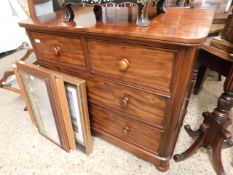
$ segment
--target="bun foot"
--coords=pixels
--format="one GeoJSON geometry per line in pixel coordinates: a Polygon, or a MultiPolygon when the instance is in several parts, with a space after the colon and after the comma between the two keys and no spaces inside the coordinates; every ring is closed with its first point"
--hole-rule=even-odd
{"type": "Polygon", "coordinates": [[[162,172],[166,172],[169,168],[169,164],[165,166],[160,166],[162,165],[158,166],[155,166],[158,171],[162,172]]]}

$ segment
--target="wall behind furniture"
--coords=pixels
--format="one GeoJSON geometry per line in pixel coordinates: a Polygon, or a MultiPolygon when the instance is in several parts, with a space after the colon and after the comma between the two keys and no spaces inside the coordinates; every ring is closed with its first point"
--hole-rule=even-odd
{"type": "Polygon", "coordinates": [[[27,0],[18,0],[18,1],[22,7],[23,9],[27,14],[29,17],[29,11],[28,7],[27,0]]]}

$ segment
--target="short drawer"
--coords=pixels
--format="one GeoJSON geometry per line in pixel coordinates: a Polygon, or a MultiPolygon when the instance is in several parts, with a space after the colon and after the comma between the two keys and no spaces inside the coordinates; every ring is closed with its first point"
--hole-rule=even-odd
{"type": "Polygon", "coordinates": [[[118,111],[119,111],[125,115],[128,114],[132,118],[141,122],[151,125],[161,127],[165,114],[167,101],[166,97],[161,96],[145,91],[130,87],[122,85],[101,80],[92,78],[87,80],[87,85],[88,95],[91,101],[97,104],[104,106],[109,107],[118,111]]]}
{"type": "Polygon", "coordinates": [[[160,143],[160,137],[161,133],[160,131],[148,126],[143,124],[121,116],[113,112],[103,109],[99,107],[90,105],[89,109],[91,118],[91,124],[94,129],[100,130],[112,135],[123,140],[127,142],[135,145],[151,152],[156,153],[158,150],[160,143]]]}
{"type": "Polygon", "coordinates": [[[31,35],[31,40],[37,52],[39,59],[49,59],[56,62],[65,63],[69,64],[69,66],[77,66],[81,68],[85,68],[85,62],[82,49],[81,40],[78,38],[71,38],[67,36],[55,35],[51,34],[37,33],[32,32],[31,35]]]}
{"type": "Polygon", "coordinates": [[[176,51],[162,49],[142,46],[134,45],[130,45],[119,43],[114,43],[105,41],[87,40],[88,52],[88,57],[92,68],[92,72],[108,76],[111,76],[127,82],[135,83],[157,88],[169,91],[170,87],[176,54],[176,51]]]}

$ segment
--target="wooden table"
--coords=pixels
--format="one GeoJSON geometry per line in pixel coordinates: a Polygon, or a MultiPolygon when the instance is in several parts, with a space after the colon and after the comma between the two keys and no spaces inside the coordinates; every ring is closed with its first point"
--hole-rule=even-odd
{"type": "Polygon", "coordinates": [[[214,169],[218,175],[226,175],[222,163],[221,156],[221,152],[222,148],[228,148],[233,146],[232,135],[227,129],[232,122],[230,118],[230,112],[233,106],[233,65],[232,63],[229,70],[228,68],[228,74],[224,84],[224,93],[219,97],[217,105],[213,112],[204,112],[203,115],[204,119],[203,123],[198,131],[193,131],[189,125],[186,125],[185,128],[188,134],[192,137],[198,137],[194,143],[191,147],[181,154],[178,154],[174,156],[175,161],[182,161],[188,158],[194,154],[197,150],[203,146],[208,149],[212,148],[212,154],[214,169]]]}
{"type": "Polygon", "coordinates": [[[223,24],[219,23],[221,24],[216,23],[218,24],[214,23],[211,25],[210,33],[209,31],[209,37],[213,36],[217,36],[218,35],[223,31],[225,24],[223,24]]]}
{"type": "MultiPolygon", "coordinates": [[[[189,125],[186,125],[185,128],[188,134],[192,137],[198,137],[194,143],[191,147],[181,154],[178,154],[174,156],[175,161],[181,161],[186,159],[195,153],[202,146],[208,149],[212,148],[213,163],[215,170],[218,175],[225,175],[221,159],[221,148],[228,148],[233,146],[232,135],[226,128],[231,124],[231,119],[229,118],[231,109],[233,106],[233,56],[230,55],[230,49],[232,52],[232,44],[226,40],[222,40],[215,38],[209,38],[200,48],[198,59],[201,65],[198,72],[197,82],[194,88],[194,93],[197,94],[203,82],[205,71],[207,67],[217,72],[222,75],[227,76],[224,85],[224,93],[219,97],[217,106],[212,113],[208,112],[203,113],[204,120],[199,130],[193,131],[189,125]]],[[[228,28],[228,25],[232,25],[233,16],[231,14],[226,21],[229,21],[224,31],[228,31],[228,33],[232,33],[232,28],[228,28]]],[[[228,38],[226,34],[225,37],[231,41],[231,36],[228,38]]]]}

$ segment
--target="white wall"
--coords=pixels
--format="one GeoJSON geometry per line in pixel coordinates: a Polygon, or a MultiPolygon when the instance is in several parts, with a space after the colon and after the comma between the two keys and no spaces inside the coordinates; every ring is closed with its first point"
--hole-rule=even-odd
{"type": "Polygon", "coordinates": [[[0,53],[16,49],[17,48],[25,41],[29,41],[26,35],[25,30],[18,25],[18,21],[23,20],[27,18],[27,16],[23,10],[22,9],[17,0],[3,0],[2,2],[1,0],[0,11],[0,26],[1,24],[0,31],[0,53]]]}

